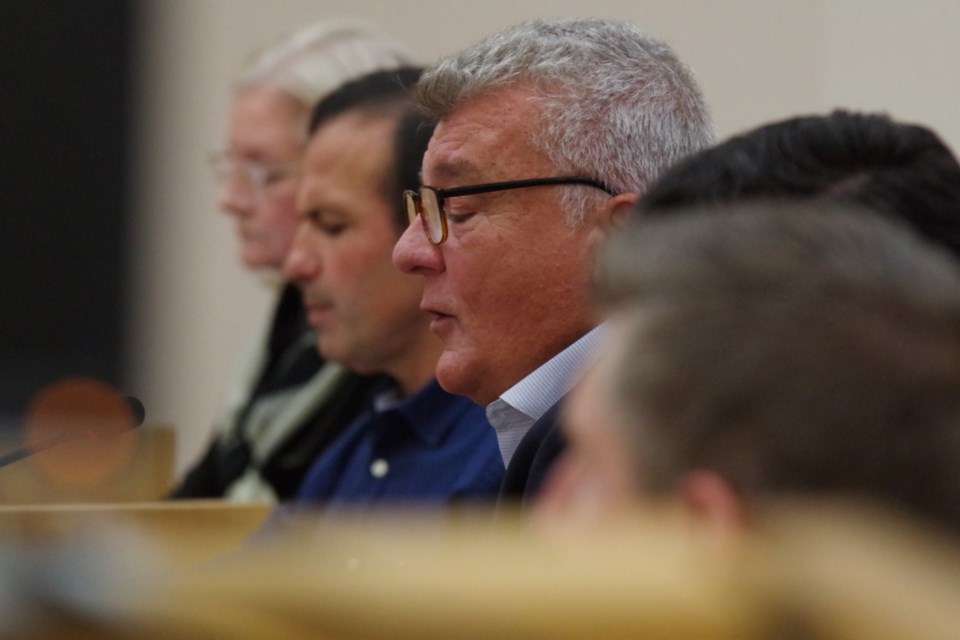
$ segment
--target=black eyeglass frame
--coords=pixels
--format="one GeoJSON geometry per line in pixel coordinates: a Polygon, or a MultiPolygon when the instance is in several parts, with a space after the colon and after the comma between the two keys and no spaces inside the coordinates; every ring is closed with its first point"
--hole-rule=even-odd
{"type": "Polygon", "coordinates": [[[454,197],[540,186],[563,185],[573,184],[593,187],[601,190],[614,197],[619,194],[599,180],[578,176],[561,176],[528,179],[470,185],[445,189],[425,185],[416,190],[404,190],[404,199],[408,215],[408,219],[411,225],[416,217],[420,216],[427,238],[435,245],[442,244],[448,236],[446,212],[443,205],[445,199],[454,197]],[[422,213],[422,195],[423,190],[429,190],[436,200],[441,234],[439,240],[434,240],[426,218],[422,213]]]}

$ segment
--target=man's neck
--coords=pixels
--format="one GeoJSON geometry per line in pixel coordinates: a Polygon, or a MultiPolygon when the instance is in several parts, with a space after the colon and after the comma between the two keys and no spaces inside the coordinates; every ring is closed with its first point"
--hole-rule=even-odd
{"type": "Polygon", "coordinates": [[[410,396],[421,390],[435,378],[437,362],[442,351],[442,344],[432,333],[427,335],[418,343],[416,348],[411,349],[385,372],[396,380],[398,387],[398,392],[404,397],[410,396]]]}

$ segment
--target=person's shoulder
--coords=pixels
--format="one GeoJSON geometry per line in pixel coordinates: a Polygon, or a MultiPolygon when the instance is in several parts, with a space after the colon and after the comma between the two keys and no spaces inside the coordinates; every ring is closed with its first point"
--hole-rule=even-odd
{"type": "Polygon", "coordinates": [[[508,466],[501,491],[501,500],[520,499],[522,503],[526,503],[537,495],[566,446],[566,442],[560,422],[562,414],[563,397],[539,418],[523,437],[508,466]]]}

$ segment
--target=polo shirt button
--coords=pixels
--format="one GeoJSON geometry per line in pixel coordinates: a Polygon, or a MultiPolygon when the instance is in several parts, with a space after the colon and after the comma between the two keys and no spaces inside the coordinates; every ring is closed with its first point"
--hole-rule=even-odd
{"type": "Polygon", "coordinates": [[[386,476],[389,470],[389,465],[387,461],[383,459],[375,459],[370,466],[370,472],[373,477],[378,478],[382,478],[386,476]]]}

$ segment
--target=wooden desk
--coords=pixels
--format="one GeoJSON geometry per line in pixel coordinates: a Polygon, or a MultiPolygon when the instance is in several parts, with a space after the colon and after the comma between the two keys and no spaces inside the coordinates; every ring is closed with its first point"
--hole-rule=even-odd
{"type": "MultiPolygon", "coordinates": [[[[0,505],[137,502],[162,499],[172,488],[174,477],[175,431],[171,426],[147,425],[116,438],[130,453],[129,459],[98,482],[88,486],[59,482],[43,469],[41,458],[45,453],[25,458],[0,469],[0,505]]],[[[70,443],[56,447],[69,453],[70,443]]]]}
{"type": "Polygon", "coordinates": [[[68,540],[125,532],[130,539],[136,539],[154,548],[174,568],[191,568],[239,550],[244,543],[264,522],[274,505],[266,503],[237,504],[214,500],[187,500],[117,504],[89,504],[0,506],[0,537],[55,547],[68,540]]]}
{"type": "MultiPolygon", "coordinates": [[[[189,571],[151,571],[146,562],[122,564],[117,580],[85,580],[98,559],[119,556],[107,532],[93,545],[35,573],[44,581],[33,600],[42,608],[30,638],[164,639],[221,638],[293,638],[407,640],[513,640],[570,639],[769,640],[785,638],[828,640],[955,640],[960,637],[960,552],[955,541],[929,535],[898,519],[841,506],[837,511],[806,509],[769,512],[736,547],[719,546],[691,521],[662,521],[648,513],[594,534],[572,538],[539,535],[528,528],[489,527],[489,519],[479,523],[424,522],[423,514],[410,513],[406,519],[368,519],[357,526],[310,526],[280,544],[250,549],[225,561],[189,571]],[[79,584],[80,598],[61,588],[79,584]]],[[[181,525],[193,524],[184,507],[181,525]]],[[[33,576],[29,567],[19,567],[20,576],[33,576]]],[[[149,515],[139,522],[153,526],[149,515]]]]}

